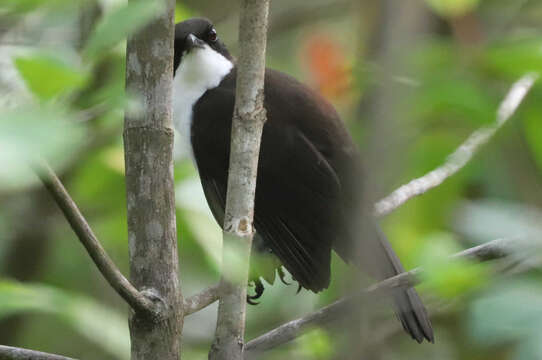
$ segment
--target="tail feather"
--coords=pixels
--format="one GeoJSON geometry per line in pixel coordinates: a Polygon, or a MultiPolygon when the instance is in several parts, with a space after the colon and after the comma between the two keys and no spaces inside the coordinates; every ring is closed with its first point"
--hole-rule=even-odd
{"type": "Polygon", "coordinates": [[[396,314],[402,324],[405,331],[415,340],[420,344],[425,339],[434,344],[434,337],[433,330],[423,303],[414,289],[408,289],[406,290],[394,295],[394,300],[396,308],[396,314]]]}
{"type": "MultiPolygon", "coordinates": [[[[363,224],[364,233],[371,236],[366,236],[361,242],[359,248],[355,251],[348,251],[347,248],[336,246],[334,248],[341,257],[347,261],[351,261],[362,270],[378,280],[382,280],[399,274],[405,271],[400,261],[385,236],[374,222],[370,224],[363,224]],[[359,254],[354,258],[351,254],[359,254]],[[368,228],[375,231],[367,231],[368,228]]],[[[402,324],[405,331],[415,340],[420,344],[425,339],[434,344],[434,336],[432,326],[425,308],[418,294],[413,288],[396,290],[392,293],[396,314],[402,324]]]]}
{"type": "MultiPolygon", "coordinates": [[[[419,343],[423,342],[424,338],[429,342],[434,343],[434,336],[432,326],[425,308],[421,299],[414,288],[400,290],[396,290],[393,295],[396,308],[396,313],[400,320],[406,332],[415,340],[419,343]]],[[[405,271],[400,261],[382,231],[377,226],[376,230],[378,242],[384,254],[383,258],[388,259],[387,264],[381,264],[382,268],[388,267],[385,277],[395,276],[405,271]]]]}

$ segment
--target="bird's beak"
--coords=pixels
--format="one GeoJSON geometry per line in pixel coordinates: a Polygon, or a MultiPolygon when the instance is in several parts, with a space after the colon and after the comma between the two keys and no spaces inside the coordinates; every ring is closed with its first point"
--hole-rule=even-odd
{"type": "Polygon", "coordinates": [[[188,34],[185,40],[185,43],[186,49],[189,53],[192,49],[197,48],[203,48],[205,43],[200,39],[193,34],[191,33],[189,34],[188,34]]]}

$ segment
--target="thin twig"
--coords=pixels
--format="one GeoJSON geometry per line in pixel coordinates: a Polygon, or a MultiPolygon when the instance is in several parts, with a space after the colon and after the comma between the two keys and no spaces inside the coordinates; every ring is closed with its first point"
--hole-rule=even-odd
{"type": "Polygon", "coordinates": [[[0,345],[0,359],[3,360],[73,360],[75,359],[59,355],[53,354],[21,348],[12,347],[0,345]]]}
{"type": "Polygon", "coordinates": [[[103,276],[121,297],[131,306],[134,311],[144,313],[154,313],[155,309],[153,302],[142,294],[125,278],[105,251],[86,220],[52,169],[44,161],[34,167],[37,174],[50,194],[51,194],[72,228],[103,276]]]}
{"type": "MultiPolygon", "coordinates": [[[[265,351],[288,342],[302,335],[308,330],[317,326],[321,326],[339,320],[342,315],[346,314],[351,305],[356,303],[360,297],[373,296],[378,296],[389,292],[395,289],[413,286],[419,282],[418,276],[423,272],[423,268],[417,268],[387,279],[373,285],[352,296],[346,297],[305,316],[286,323],[248,342],[245,348],[245,353],[251,353],[265,351]]],[[[512,249],[517,250],[518,243],[516,239],[497,239],[482,245],[474,247],[453,255],[450,259],[458,259],[456,258],[468,259],[475,258],[481,261],[487,261],[504,257],[508,255],[512,249]]]]}
{"type": "Polygon", "coordinates": [[[190,315],[208,306],[218,300],[220,288],[220,284],[219,283],[205,289],[197,294],[190,297],[184,299],[184,316],[190,315]]]}
{"type": "Polygon", "coordinates": [[[497,112],[495,123],[481,128],[472,133],[448,158],[444,164],[421,177],[413,180],[395,190],[389,195],[375,204],[375,216],[383,216],[388,214],[399,207],[412,198],[420,195],[438,186],[448,178],[456,173],[464,167],[473,157],[482,145],[486,144],[492,137],[506,122],[515,112],[539,76],[533,72],[525,75],[514,83],[501,103],[497,112]]]}

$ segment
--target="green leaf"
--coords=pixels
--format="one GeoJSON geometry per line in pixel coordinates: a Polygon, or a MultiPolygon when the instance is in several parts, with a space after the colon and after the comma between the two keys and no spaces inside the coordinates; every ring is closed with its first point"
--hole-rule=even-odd
{"type": "Polygon", "coordinates": [[[19,57],[15,59],[15,65],[31,92],[41,99],[47,100],[82,87],[84,86],[88,78],[88,74],[81,70],[52,55],[38,53],[30,56],[19,57]]]}
{"type": "Polygon", "coordinates": [[[44,3],[44,0],[4,0],[3,4],[1,9],[0,7],[0,14],[2,11],[9,12],[24,12],[33,10],[39,6],[44,3]]]}
{"type": "Polygon", "coordinates": [[[192,17],[192,12],[185,6],[180,3],[176,3],[175,10],[175,21],[176,23],[182,21],[183,21],[192,17]]]}
{"type": "Polygon", "coordinates": [[[440,15],[450,17],[460,16],[466,13],[475,9],[479,5],[480,0],[425,0],[431,8],[440,15]]]}
{"type": "Polygon", "coordinates": [[[74,122],[69,113],[58,107],[48,106],[37,107],[27,106],[27,107],[4,112],[0,111],[0,161],[3,170],[0,174],[0,188],[7,187],[19,187],[29,184],[34,179],[29,168],[29,163],[35,161],[37,157],[42,157],[52,162],[53,166],[61,165],[70,157],[81,143],[84,137],[84,128],[74,122]]]}
{"type": "Polygon", "coordinates": [[[120,314],[106,307],[87,297],[67,292],[53,287],[40,284],[24,284],[0,278],[0,318],[15,314],[39,312],[59,317],[82,336],[102,348],[113,356],[119,359],[128,359],[130,351],[127,322],[127,315],[120,314]]]}
{"type": "Polygon", "coordinates": [[[131,1],[125,6],[119,8],[104,17],[97,26],[91,35],[85,47],[84,52],[88,57],[95,57],[99,55],[117,44],[128,36],[142,27],[158,16],[158,14],[164,10],[164,2],[141,1],[131,1]]]}
{"type": "Polygon", "coordinates": [[[420,93],[415,96],[414,117],[420,121],[424,121],[424,126],[430,123],[441,124],[447,119],[451,119],[456,127],[459,121],[464,121],[469,125],[473,124],[478,125],[490,123],[494,121],[497,104],[491,97],[486,88],[477,82],[476,79],[449,70],[445,73],[440,70],[434,72],[430,72],[430,76],[426,79],[420,93]]]}
{"type": "Polygon", "coordinates": [[[451,261],[449,257],[460,250],[452,236],[446,233],[434,234],[427,241],[421,255],[421,263],[425,270],[422,274],[424,288],[429,288],[443,297],[448,298],[453,298],[479,287],[484,284],[487,280],[488,273],[487,268],[484,264],[470,262],[470,261],[458,259],[451,261]]]}
{"type": "MultiPolygon", "coordinates": [[[[32,11],[40,7],[46,6],[51,7],[60,7],[70,3],[74,2],[74,0],[3,0],[0,9],[0,15],[5,12],[6,13],[22,13],[32,11]]],[[[77,0],[76,2],[82,2],[86,0],[77,0]]]]}
{"type": "Polygon", "coordinates": [[[516,77],[532,71],[537,72],[542,72],[542,41],[537,37],[535,38],[528,38],[508,40],[497,44],[488,49],[485,55],[485,62],[489,69],[500,74],[510,77],[516,77]]]}
{"type": "Polygon", "coordinates": [[[333,345],[328,334],[324,330],[320,329],[315,329],[304,336],[299,339],[300,345],[300,352],[305,358],[314,359],[329,359],[333,357],[334,351],[333,345]]]}

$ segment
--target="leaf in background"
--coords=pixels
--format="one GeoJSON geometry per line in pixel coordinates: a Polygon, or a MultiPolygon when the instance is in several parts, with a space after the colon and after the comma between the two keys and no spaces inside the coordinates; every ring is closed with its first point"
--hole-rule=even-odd
{"type": "Polygon", "coordinates": [[[475,9],[479,5],[480,0],[426,0],[426,1],[432,9],[440,15],[448,17],[460,16],[466,13],[475,9]]]}
{"type": "Polygon", "coordinates": [[[142,0],[138,1],[130,1],[127,5],[114,10],[103,18],[92,33],[85,47],[84,53],[89,57],[95,57],[112,47],[140,28],[145,25],[158,15],[164,8],[164,2],[161,6],[157,6],[158,2],[150,2],[142,0]]]}
{"type": "MultiPolygon", "coordinates": [[[[542,225],[540,221],[542,217],[542,211],[535,207],[519,203],[509,202],[496,199],[487,199],[474,202],[463,201],[457,209],[454,224],[458,232],[478,243],[484,242],[499,238],[525,239],[525,241],[531,241],[532,246],[529,251],[533,251],[534,247],[542,245],[542,225]]],[[[524,247],[518,247],[518,252],[521,253],[526,250],[524,247]]]]}
{"type": "Polygon", "coordinates": [[[532,71],[537,72],[542,72],[542,42],[538,36],[534,38],[529,38],[509,40],[503,43],[500,43],[487,50],[484,58],[485,64],[492,71],[511,77],[516,77],[532,71]]]}
{"type": "Polygon", "coordinates": [[[73,122],[68,113],[63,109],[51,106],[33,107],[29,107],[0,112],[0,162],[2,166],[0,173],[0,187],[19,187],[31,183],[34,179],[29,168],[29,161],[35,161],[37,157],[43,157],[50,161],[53,166],[62,164],[69,158],[83,141],[84,131],[83,127],[73,122]]]}
{"type": "Polygon", "coordinates": [[[470,333],[474,340],[485,345],[491,345],[506,344],[512,342],[517,342],[518,346],[515,359],[519,360],[536,359],[542,358],[542,348],[539,336],[542,332],[542,288],[539,282],[530,280],[519,281],[515,279],[514,281],[501,284],[480,297],[474,300],[469,310],[468,321],[470,333]]]}
{"type": "Polygon", "coordinates": [[[486,88],[476,82],[476,79],[471,78],[462,74],[452,73],[444,73],[442,69],[430,73],[430,77],[424,80],[420,93],[415,96],[414,117],[425,123],[442,123],[444,119],[449,118],[453,119],[453,123],[456,127],[460,121],[475,125],[491,123],[495,117],[495,112],[498,106],[488,93],[486,88]]]}
{"type": "Polygon", "coordinates": [[[192,13],[187,7],[182,4],[178,2],[177,1],[175,8],[175,23],[186,20],[187,19],[191,17],[192,17],[192,13]]]}
{"type": "Polygon", "coordinates": [[[40,53],[29,56],[17,57],[14,62],[16,67],[30,90],[41,99],[47,100],[62,94],[83,87],[87,81],[89,75],[81,70],[65,62],[59,57],[48,54],[38,54],[40,53]]]}
{"type": "Polygon", "coordinates": [[[333,345],[329,336],[324,330],[320,329],[315,329],[299,339],[300,347],[300,352],[303,356],[303,358],[313,359],[317,360],[322,359],[329,359],[333,357],[334,350],[333,345]]]}
{"type": "Polygon", "coordinates": [[[488,273],[485,264],[471,262],[466,260],[457,259],[450,261],[449,257],[460,250],[461,250],[451,235],[444,233],[432,235],[426,242],[425,248],[422,250],[420,263],[426,271],[422,272],[423,286],[431,289],[440,295],[447,298],[453,298],[465,293],[484,284],[487,280],[488,273]]]}
{"type": "Polygon", "coordinates": [[[3,12],[24,12],[32,10],[39,6],[45,2],[45,0],[4,0],[0,9],[0,15],[3,12]]]}
{"type": "Polygon", "coordinates": [[[114,311],[100,304],[89,298],[71,293],[52,287],[39,284],[24,284],[0,278],[0,319],[10,315],[16,314],[37,312],[44,313],[59,317],[82,336],[86,338],[118,359],[129,359],[130,350],[127,322],[127,316],[114,311]]]}
{"type": "MultiPolygon", "coordinates": [[[[74,0],[2,0],[0,7],[0,16],[4,13],[17,13],[28,12],[36,9],[42,6],[61,6],[67,4],[65,3],[74,2],[74,0]]],[[[85,0],[79,0],[80,2],[85,0]]]]}

